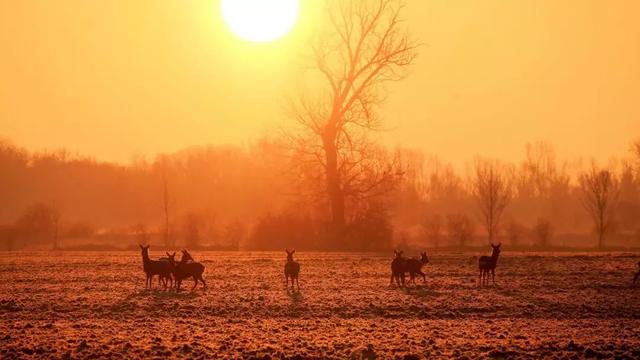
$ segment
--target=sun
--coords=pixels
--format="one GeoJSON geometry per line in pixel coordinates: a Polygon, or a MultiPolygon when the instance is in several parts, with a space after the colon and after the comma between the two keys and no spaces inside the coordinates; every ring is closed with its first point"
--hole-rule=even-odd
{"type": "Polygon", "coordinates": [[[290,31],[297,21],[299,9],[299,0],[221,0],[221,9],[224,20],[232,32],[243,39],[256,42],[268,42],[276,40],[284,36],[290,31]]]}

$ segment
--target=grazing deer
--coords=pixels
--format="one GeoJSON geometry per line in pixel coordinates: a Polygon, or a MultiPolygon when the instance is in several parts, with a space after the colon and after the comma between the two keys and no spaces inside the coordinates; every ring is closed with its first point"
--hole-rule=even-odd
{"type": "Polygon", "coordinates": [[[148,251],[150,246],[148,245],[144,246],[139,244],[142,254],[143,265],[143,269],[146,274],[146,279],[145,288],[151,288],[152,284],[153,276],[158,275],[159,277],[159,285],[165,288],[167,287],[167,283],[166,279],[171,277],[171,265],[166,261],[155,261],[150,259],[148,251]]]}
{"type": "Polygon", "coordinates": [[[406,271],[409,272],[410,278],[409,282],[413,282],[414,285],[416,285],[415,278],[416,274],[422,276],[425,283],[426,283],[426,276],[421,270],[423,266],[429,262],[426,252],[421,252],[420,258],[413,258],[407,259],[405,263],[406,271]]]}
{"type": "Polygon", "coordinates": [[[480,281],[480,285],[488,284],[489,278],[489,273],[491,273],[493,282],[495,285],[495,270],[500,252],[501,242],[497,246],[491,243],[492,251],[492,256],[481,256],[479,259],[480,281]]]}
{"type": "Polygon", "coordinates": [[[176,263],[175,260],[175,252],[172,254],[167,253],[173,272],[173,274],[175,285],[175,291],[180,291],[181,281],[190,277],[194,279],[194,285],[191,291],[195,290],[199,281],[203,284],[203,289],[206,288],[206,283],[202,275],[205,268],[201,263],[195,262],[187,250],[182,250],[182,256],[180,262],[176,263]]]}
{"type": "Polygon", "coordinates": [[[391,263],[391,272],[390,285],[393,285],[395,279],[397,286],[404,286],[405,285],[405,281],[406,263],[407,259],[403,255],[403,251],[394,250],[395,256],[391,263]]]}
{"type": "Polygon", "coordinates": [[[635,285],[638,278],[640,278],[640,262],[639,260],[638,265],[639,269],[638,270],[634,276],[633,283],[635,285]]]}
{"type": "Polygon", "coordinates": [[[290,251],[287,249],[285,249],[287,256],[287,261],[284,266],[285,282],[286,289],[288,289],[289,278],[291,281],[292,291],[294,288],[294,279],[297,285],[298,291],[300,290],[299,284],[299,280],[300,264],[292,259],[295,252],[295,250],[290,251]]]}

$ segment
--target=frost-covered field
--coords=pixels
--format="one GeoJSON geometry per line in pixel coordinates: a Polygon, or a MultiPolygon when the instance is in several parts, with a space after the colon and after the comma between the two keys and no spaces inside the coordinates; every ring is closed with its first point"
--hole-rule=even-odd
{"type": "MultiPolygon", "coordinates": [[[[94,358],[151,358],[155,357],[222,358],[365,358],[504,357],[509,358],[640,357],[640,287],[631,287],[631,281],[639,257],[631,254],[537,255],[511,254],[505,248],[498,264],[496,286],[477,287],[477,254],[433,253],[426,268],[427,283],[405,290],[388,286],[390,254],[295,253],[302,267],[299,294],[286,293],[283,282],[284,253],[238,253],[192,252],[193,257],[206,266],[207,289],[189,292],[192,282],[187,280],[186,292],[144,291],[144,276],[139,252],[0,253],[0,358],[49,357],[94,358]]],[[[156,258],[162,254],[152,248],[151,257],[156,258]]]]}

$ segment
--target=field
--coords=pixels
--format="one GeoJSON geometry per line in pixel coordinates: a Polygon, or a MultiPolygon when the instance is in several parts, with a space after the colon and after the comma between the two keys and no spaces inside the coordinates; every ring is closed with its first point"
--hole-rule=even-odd
{"type": "MultiPolygon", "coordinates": [[[[0,358],[143,358],[166,357],[205,358],[435,358],[564,358],[603,357],[640,358],[640,287],[630,286],[638,258],[637,254],[511,254],[505,248],[498,264],[496,286],[477,287],[477,254],[432,253],[426,266],[427,282],[405,290],[389,286],[389,265],[392,254],[296,253],[302,268],[299,293],[285,292],[282,271],[285,253],[241,253],[191,252],[194,257],[206,266],[207,289],[190,292],[192,281],[179,293],[145,289],[140,252],[122,252],[0,253],[0,358]]],[[[151,256],[156,259],[161,253],[152,249],[151,256]]]]}

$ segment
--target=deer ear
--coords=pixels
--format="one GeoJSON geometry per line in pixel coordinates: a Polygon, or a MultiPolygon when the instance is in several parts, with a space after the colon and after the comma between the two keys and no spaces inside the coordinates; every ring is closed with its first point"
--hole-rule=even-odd
{"type": "Polygon", "coordinates": [[[141,249],[145,249],[144,248],[142,244],[139,244],[139,246],[141,249]]]}
{"type": "Polygon", "coordinates": [[[168,253],[170,252],[166,252],[166,255],[170,257],[172,256],[168,253]]]}
{"type": "Polygon", "coordinates": [[[497,246],[498,248],[501,247],[501,241],[497,246]]]}
{"type": "Polygon", "coordinates": [[[291,251],[292,256],[294,253],[295,253],[295,249],[291,251]]]}

